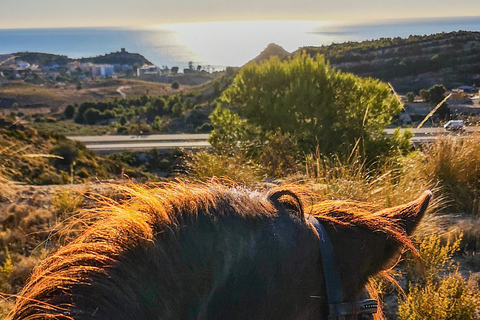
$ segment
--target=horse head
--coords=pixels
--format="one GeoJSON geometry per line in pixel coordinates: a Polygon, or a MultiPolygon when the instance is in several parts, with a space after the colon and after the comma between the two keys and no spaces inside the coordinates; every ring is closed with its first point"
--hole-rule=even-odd
{"type": "Polygon", "coordinates": [[[406,247],[417,252],[410,240],[410,236],[424,215],[432,195],[431,191],[427,191],[415,201],[396,207],[380,210],[371,204],[352,201],[327,201],[314,205],[308,209],[312,215],[309,220],[315,227],[320,239],[320,247],[326,246],[325,242],[331,241],[332,251],[331,257],[321,251],[322,271],[326,280],[324,292],[328,295],[323,300],[324,305],[322,309],[330,311],[330,319],[350,319],[341,315],[350,315],[351,319],[357,319],[356,314],[360,311],[355,303],[361,294],[370,277],[387,268],[397,261],[401,249],[406,247]],[[329,308],[325,307],[325,300],[330,304],[329,308]],[[334,317],[336,312],[338,317],[334,317]]]}
{"type": "MultiPolygon", "coordinates": [[[[325,320],[329,318],[328,275],[325,271],[325,256],[320,249],[323,230],[331,240],[332,252],[331,267],[337,272],[342,290],[341,303],[354,303],[370,277],[378,272],[405,246],[414,249],[409,236],[424,214],[432,193],[428,192],[415,201],[395,208],[379,210],[373,205],[350,201],[327,201],[304,209],[301,193],[295,188],[279,188],[266,193],[256,192],[243,188],[228,188],[216,183],[204,185],[190,185],[174,183],[151,189],[132,187],[127,190],[128,197],[124,203],[112,202],[91,212],[94,220],[79,237],[50,256],[36,268],[7,319],[89,319],[139,319],[321,319],[325,320]],[[311,221],[322,224],[321,233],[311,221]]],[[[354,319],[352,314],[343,319],[354,319]]]]}

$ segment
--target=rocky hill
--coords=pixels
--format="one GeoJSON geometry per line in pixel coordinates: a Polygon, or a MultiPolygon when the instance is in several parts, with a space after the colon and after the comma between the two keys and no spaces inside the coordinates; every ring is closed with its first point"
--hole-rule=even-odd
{"type": "Polygon", "coordinates": [[[462,85],[480,85],[480,32],[458,31],[459,32],[443,33],[425,36],[411,36],[407,38],[382,38],[377,40],[358,42],[350,42],[318,47],[306,47],[298,49],[306,51],[309,55],[323,54],[332,66],[343,71],[351,72],[357,75],[374,77],[393,84],[396,89],[401,92],[414,91],[424,88],[428,88],[435,84],[443,84],[448,88],[453,88],[462,85]]]}
{"type": "Polygon", "coordinates": [[[33,52],[21,52],[13,53],[17,61],[21,60],[29,63],[38,65],[41,67],[56,65],[61,66],[65,66],[66,64],[77,60],[81,62],[89,62],[101,64],[128,65],[135,65],[141,66],[145,64],[153,64],[142,55],[137,53],[129,53],[123,49],[120,51],[114,52],[107,54],[93,57],[78,59],[73,59],[66,56],[47,53],[33,52]]]}
{"type": "Polygon", "coordinates": [[[153,63],[146,59],[143,55],[136,53],[130,53],[122,49],[121,51],[113,52],[109,54],[101,55],[96,57],[80,59],[80,62],[89,62],[101,64],[111,64],[128,65],[132,65],[130,66],[136,65],[141,66],[145,64],[152,65],[153,63]]]}
{"type": "Polygon", "coordinates": [[[268,59],[273,56],[277,56],[281,59],[289,56],[291,54],[288,52],[282,47],[276,44],[272,43],[271,43],[255,58],[249,62],[255,61],[253,62],[259,63],[263,61],[268,59]]]}

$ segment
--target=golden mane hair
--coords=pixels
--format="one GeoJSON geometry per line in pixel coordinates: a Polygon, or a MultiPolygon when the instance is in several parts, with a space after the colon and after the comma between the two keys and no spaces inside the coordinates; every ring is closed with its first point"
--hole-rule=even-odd
{"type": "MultiPolygon", "coordinates": [[[[117,187],[126,198],[121,203],[105,197],[98,208],[86,211],[82,219],[86,225],[84,231],[67,245],[62,247],[36,267],[29,281],[17,298],[17,302],[7,318],[8,320],[19,319],[75,319],[73,300],[71,298],[72,287],[79,285],[88,286],[94,276],[107,276],[107,270],[116,264],[122,254],[134,248],[149,248],[154,247],[159,236],[165,237],[165,246],[174,243],[180,229],[192,223],[198,215],[206,216],[213,220],[228,216],[234,216],[241,219],[252,220],[266,219],[276,214],[275,203],[279,202],[288,210],[301,212],[305,191],[292,186],[275,188],[267,193],[252,191],[243,187],[228,188],[219,183],[197,184],[188,184],[176,182],[146,187],[135,185],[117,187]],[[290,194],[295,194],[300,196],[283,202],[280,198],[290,194]],[[269,201],[269,195],[281,192],[273,201],[269,201]]],[[[324,221],[345,226],[358,226],[385,233],[403,245],[415,250],[411,240],[399,226],[395,217],[385,216],[376,206],[352,201],[328,201],[305,208],[305,211],[324,221]]],[[[162,254],[167,258],[168,252],[164,250],[162,254]]]]}

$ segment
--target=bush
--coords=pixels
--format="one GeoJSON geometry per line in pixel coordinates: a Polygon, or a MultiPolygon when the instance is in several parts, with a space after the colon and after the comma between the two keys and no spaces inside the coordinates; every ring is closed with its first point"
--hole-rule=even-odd
{"type": "Polygon", "coordinates": [[[74,117],[75,113],[75,107],[72,105],[68,105],[65,110],[64,113],[64,114],[67,120],[68,119],[72,119],[74,117]]]}
{"type": "Polygon", "coordinates": [[[464,320],[477,319],[476,311],[480,306],[480,294],[476,288],[466,282],[457,271],[453,271],[452,256],[459,250],[462,234],[453,242],[448,241],[444,242],[439,234],[434,233],[422,236],[416,236],[417,240],[421,239],[419,250],[420,258],[424,265],[423,272],[419,273],[411,255],[407,257],[406,264],[407,280],[409,280],[409,291],[406,297],[399,302],[398,316],[400,320],[441,319],[457,319],[464,320]]]}
{"type": "Polygon", "coordinates": [[[57,192],[53,195],[52,200],[52,205],[57,212],[61,213],[70,212],[74,212],[84,204],[84,199],[82,195],[76,192],[70,191],[66,189],[57,192]]]}
{"type": "Polygon", "coordinates": [[[463,278],[457,272],[444,278],[437,282],[429,282],[424,286],[417,285],[413,287],[405,300],[402,300],[399,304],[398,316],[400,320],[423,320],[427,319],[444,320],[456,319],[461,320],[473,320],[478,319],[476,310],[480,307],[480,296],[478,292],[475,288],[471,288],[463,278]]]}
{"type": "Polygon", "coordinates": [[[175,90],[179,89],[180,85],[177,81],[175,81],[171,84],[171,88],[175,90]]]}
{"type": "MultiPolygon", "coordinates": [[[[299,52],[292,59],[280,60],[277,56],[262,64],[250,63],[242,68],[234,80],[232,85],[224,91],[221,98],[226,104],[235,107],[230,110],[236,113],[249,124],[260,128],[260,136],[249,137],[256,141],[272,132],[279,132],[290,135],[297,140],[297,150],[290,150],[302,154],[312,153],[318,148],[323,155],[335,153],[347,157],[356,147],[365,156],[374,159],[379,155],[374,152],[381,149],[374,142],[389,142],[384,137],[384,126],[389,124],[393,116],[400,112],[401,106],[391,93],[388,85],[372,78],[361,78],[349,73],[344,73],[334,69],[319,55],[313,58],[299,52]],[[369,146],[375,146],[375,150],[368,149],[369,146]]],[[[216,115],[217,119],[212,118],[215,132],[228,125],[229,118],[224,119],[216,115]]]]}
{"type": "Polygon", "coordinates": [[[60,144],[54,147],[51,152],[58,156],[62,159],[55,159],[54,164],[57,167],[67,170],[69,170],[71,166],[77,158],[79,153],[79,150],[75,142],[71,141],[67,141],[60,144]]]}

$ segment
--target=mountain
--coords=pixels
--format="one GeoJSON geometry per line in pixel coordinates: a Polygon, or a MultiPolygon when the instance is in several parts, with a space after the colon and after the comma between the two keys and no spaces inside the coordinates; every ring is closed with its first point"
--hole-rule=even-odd
{"type": "Polygon", "coordinates": [[[417,91],[424,88],[428,88],[435,84],[443,84],[449,89],[464,85],[470,85],[475,84],[480,87],[480,32],[458,31],[459,32],[444,33],[422,36],[411,36],[407,38],[388,38],[359,42],[349,42],[318,47],[303,47],[298,50],[313,56],[321,53],[329,61],[331,66],[343,71],[353,73],[360,76],[377,78],[385,82],[390,82],[400,92],[417,91]]]}
{"type": "Polygon", "coordinates": [[[257,63],[257,64],[265,60],[271,59],[269,58],[273,56],[277,56],[281,59],[290,56],[290,53],[288,52],[282,47],[276,44],[272,43],[271,42],[257,57],[250,61],[251,62],[253,61],[257,63]]]}

